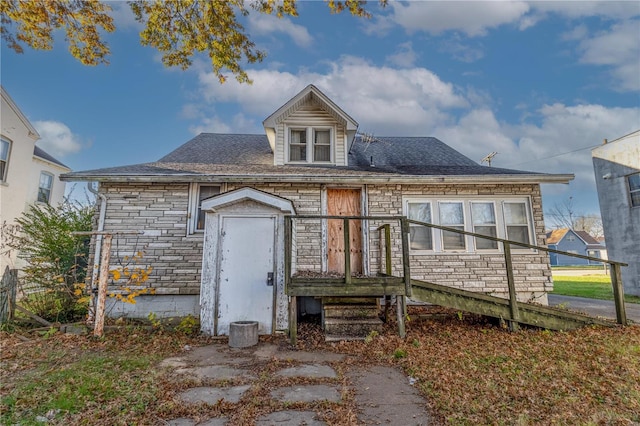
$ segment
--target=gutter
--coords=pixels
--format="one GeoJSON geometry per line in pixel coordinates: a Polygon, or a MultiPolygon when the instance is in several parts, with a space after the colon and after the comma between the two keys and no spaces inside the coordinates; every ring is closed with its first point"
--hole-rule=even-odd
{"type": "Polygon", "coordinates": [[[288,175],[272,174],[234,175],[191,173],[166,175],[113,175],[91,174],[76,175],[72,174],[60,175],[60,181],[89,181],[123,183],[141,182],[145,183],[156,182],[182,183],[201,182],[261,183],[270,182],[297,183],[350,183],[371,184],[375,183],[384,184],[447,184],[451,183],[466,184],[505,184],[562,183],[566,184],[575,178],[575,174],[537,174],[525,175],[519,174],[455,176],[445,175],[414,175],[410,176],[400,175],[383,176],[366,174],[362,175],[288,175]]]}

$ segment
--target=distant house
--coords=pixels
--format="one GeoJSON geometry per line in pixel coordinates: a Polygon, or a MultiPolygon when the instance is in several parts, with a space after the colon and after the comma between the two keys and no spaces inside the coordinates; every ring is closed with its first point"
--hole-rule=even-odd
{"type": "MultiPolygon", "coordinates": [[[[289,295],[285,286],[285,255],[292,254],[292,272],[327,275],[345,273],[348,262],[351,273],[370,277],[384,272],[381,244],[380,217],[406,217],[421,221],[529,244],[542,244],[545,235],[540,183],[567,183],[574,176],[538,173],[482,166],[433,137],[371,137],[358,134],[358,123],[317,88],[311,84],[265,119],[263,134],[200,134],[156,162],[70,173],[63,176],[66,181],[99,181],[102,200],[99,228],[108,231],[139,231],[143,235],[120,235],[112,247],[112,260],[144,250],[143,262],[154,269],[146,283],[156,292],[138,297],[136,305],[116,304],[110,312],[114,316],[146,317],[151,311],[159,317],[198,315],[204,333],[225,336],[232,321],[257,320],[263,335],[288,328],[289,295]],[[316,220],[303,215],[378,217],[370,220],[353,219],[347,228],[340,219],[316,220]],[[293,214],[296,224],[286,240],[287,220],[293,214]]],[[[508,292],[502,244],[412,224],[405,232],[410,235],[407,251],[412,263],[411,278],[437,281],[443,285],[506,297],[508,292]]],[[[552,285],[548,256],[545,252],[513,247],[514,271],[519,299],[545,302],[552,285]]],[[[299,313],[321,308],[313,304],[332,302],[311,296],[301,296],[299,313]]],[[[389,240],[397,248],[401,243],[401,231],[395,224],[389,240]]]]}
{"type": "MultiPolygon", "coordinates": [[[[603,258],[605,247],[589,234],[584,231],[577,231],[567,228],[552,231],[547,233],[547,244],[549,248],[581,255],[598,258],[603,258]]],[[[603,263],[554,253],[550,253],[550,262],[552,266],[569,266],[602,264],[603,263]]]]}
{"type": "MultiPolygon", "coordinates": [[[[55,206],[63,201],[65,190],[65,183],[59,180],[59,175],[72,170],[37,146],[36,141],[41,137],[2,86],[1,93],[0,174],[0,223],[4,227],[13,225],[19,216],[34,203],[46,203],[55,206]]],[[[16,253],[4,254],[0,257],[0,267],[2,272],[7,265],[12,268],[16,267],[16,253]]]]}
{"type": "Polygon", "coordinates": [[[592,157],[602,220],[609,259],[628,263],[628,267],[622,267],[622,277],[626,294],[640,295],[640,129],[621,138],[608,142],[592,150],[592,157]]]}

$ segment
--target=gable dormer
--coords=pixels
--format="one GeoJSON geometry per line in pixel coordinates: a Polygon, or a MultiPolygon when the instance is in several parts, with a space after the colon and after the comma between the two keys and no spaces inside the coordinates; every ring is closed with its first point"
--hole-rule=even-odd
{"type": "Polygon", "coordinates": [[[348,147],[356,134],[358,123],[354,120],[318,89],[314,85],[309,85],[262,122],[274,156],[274,165],[295,164],[317,164],[343,166],[348,164],[348,147]]]}

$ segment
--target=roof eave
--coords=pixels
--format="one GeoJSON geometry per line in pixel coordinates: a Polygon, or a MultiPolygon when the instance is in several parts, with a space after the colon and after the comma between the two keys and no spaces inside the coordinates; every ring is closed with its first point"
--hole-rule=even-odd
{"type": "Polygon", "coordinates": [[[427,184],[440,184],[455,183],[464,184],[475,183],[498,184],[512,184],[561,183],[566,184],[575,178],[573,174],[559,174],[469,175],[462,176],[440,175],[371,175],[366,173],[357,175],[316,175],[312,174],[300,175],[256,174],[251,175],[199,174],[188,173],[180,174],[134,175],[116,175],[92,174],[76,175],[72,173],[59,176],[62,181],[89,181],[123,183],[136,182],[231,182],[259,183],[268,182],[299,183],[325,183],[329,182],[350,183],[427,184]]]}

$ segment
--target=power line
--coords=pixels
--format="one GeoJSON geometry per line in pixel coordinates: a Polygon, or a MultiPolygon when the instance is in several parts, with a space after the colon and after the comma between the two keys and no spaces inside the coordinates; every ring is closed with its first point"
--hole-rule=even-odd
{"type": "Polygon", "coordinates": [[[581,148],[571,151],[553,155],[551,156],[543,157],[531,160],[530,160],[516,164],[508,165],[505,167],[513,167],[533,162],[554,158],[573,153],[589,149],[592,149],[600,145],[593,145],[595,146],[590,146],[581,148]]]}

